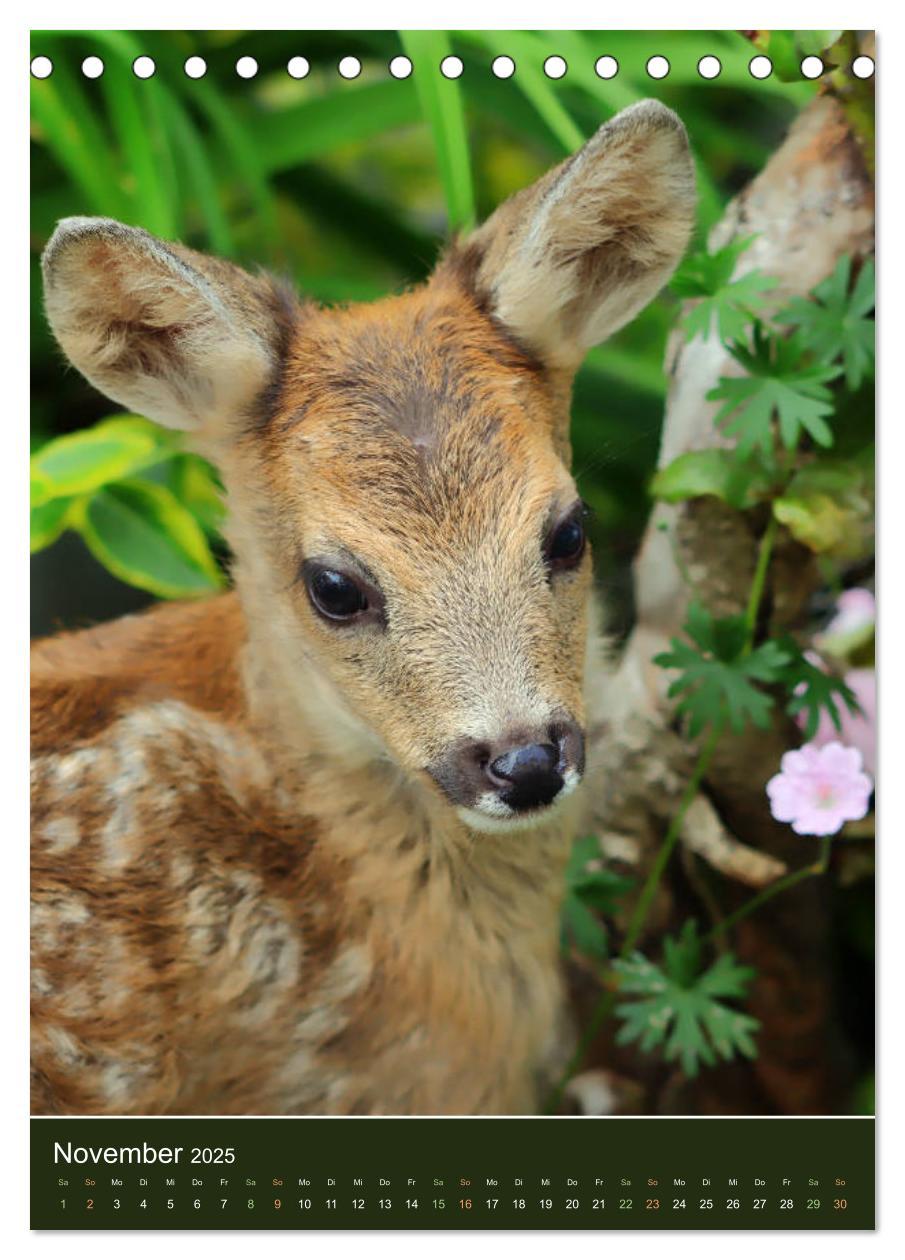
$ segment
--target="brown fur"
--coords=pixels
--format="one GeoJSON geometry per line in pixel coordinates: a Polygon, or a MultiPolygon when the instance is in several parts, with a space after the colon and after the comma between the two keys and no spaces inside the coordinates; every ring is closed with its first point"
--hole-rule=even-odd
{"type": "Polygon", "coordinates": [[[237,593],[199,604],[157,608],[144,616],[38,644],[34,662],[34,1110],[160,1113],[496,1113],[534,1110],[540,1081],[562,1058],[562,996],[556,949],[562,869],[583,808],[578,764],[560,798],[536,816],[499,820],[492,804],[451,802],[434,767],[454,749],[514,732],[548,732],[564,713],[580,728],[599,707],[590,680],[604,674],[590,604],[590,560],[552,575],[544,559],[545,535],[578,496],[567,465],[570,376],[585,341],[651,295],[682,250],[691,218],[687,155],[678,125],[663,107],[646,106],[615,119],[588,147],[448,256],[425,287],[371,306],[320,312],[231,267],[105,221],[68,221],[47,248],[48,312],[63,346],[88,378],[128,405],[195,431],[199,447],[218,461],[227,491],[237,593]],[[381,596],[381,616],[355,625],[327,624],[311,605],[301,573],[312,558],[351,568],[381,596]],[[540,322],[533,280],[520,273],[542,229],[563,273],[540,322]],[[647,139],[662,172],[639,161],[647,139]],[[559,218],[546,228],[551,189],[559,218]],[[605,216],[618,205],[618,229],[605,216]]]}

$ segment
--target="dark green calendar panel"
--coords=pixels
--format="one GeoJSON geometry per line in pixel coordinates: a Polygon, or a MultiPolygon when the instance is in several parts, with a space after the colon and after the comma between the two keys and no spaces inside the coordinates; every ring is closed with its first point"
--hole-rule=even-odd
{"type": "Polygon", "coordinates": [[[872,1229],[874,1225],[874,1121],[866,1118],[688,1119],[683,1118],[351,1119],[107,1119],[45,1118],[31,1123],[31,1221],[35,1229],[564,1229],[872,1229]]]}

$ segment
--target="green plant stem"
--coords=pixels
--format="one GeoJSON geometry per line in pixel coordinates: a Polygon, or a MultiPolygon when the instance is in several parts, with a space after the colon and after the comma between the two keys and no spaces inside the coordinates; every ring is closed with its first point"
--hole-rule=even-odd
{"type": "MultiPolygon", "coordinates": [[[[625,960],[634,949],[643,930],[651,904],[679,838],[683,821],[708,770],[724,727],[721,722],[714,725],[703,746],[657,856],[633,910],[619,956],[620,961],[625,960]]],[[[603,981],[609,986],[597,1005],[578,1046],[546,1104],[546,1114],[555,1113],[569,1081],[582,1064],[598,1032],[613,1010],[618,991],[618,974],[610,969],[603,981]]],[[[745,614],[746,637],[743,655],[749,654],[753,648],[758,616],[777,530],[777,522],[772,513],[761,540],[745,614]]],[[[729,924],[751,912],[770,897],[806,877],[825,870],[829,851],[825,847],[817,864],[793,873],[759,894],[711,933],[723,932],[729,924]]]]}
{"type": "Polygon", "coordinates": [[[722,731],[722,723],[717,723],[711,730],[700,752],[693,771],[680,800],[678,807],[633,911],[619,957],[623,960],[633,951],[643,929],[649,909],[673,851],[678,841],[685,816],[697,794],[709,767],[722,731]]]}
{"type": "Polygon", "coordinates": [[[773,882],[713,927],[702,939],[706,942],[724,937],[728,930],[780,893],[796,885],[806,879],[824,874],[828,868],[831,849],[831,837],[822,837],[818,859],[814,862],[793,872],[773,882]]]}
{"type": "Polygon", "coordinates": [[[753,647],[756,630],[758,613],[763,595],[770,560],[777,530],[777,521],[771,510],[769,521],[760,542],[754,575],[745,614],[746,636],[744,655],[749,654],[753,647]]]}
{"type": "MultiPolygon", "coordinates": [[[[722,729],[723,724],[719,723],[712,728],[700,752],[691,776],[685,788],[668,830],[634,908],[619,955],[619,960],[625,960],[633,951],[641,934],[653,899],[680,836],[683,821],[698,792],[712,760],[722,729]]],[[[555,1114],[569,1080],[581,1066],[599,1030],[611,1013],[617,994],[618,974],[610,970],[604,980],[615,985],[602,996],[595,1009],[578,1046],[546,1104],[546,1114],[555,1114]]]]}

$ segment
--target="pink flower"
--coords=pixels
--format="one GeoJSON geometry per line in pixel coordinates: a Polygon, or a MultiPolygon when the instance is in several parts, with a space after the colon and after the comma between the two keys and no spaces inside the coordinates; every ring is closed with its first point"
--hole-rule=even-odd
{"type": "Polygon", "coordinates": [[[835,615],[823,631],[825,636],[847,635],[851,633],[874,625],[876,618],[876,607],[874,594],[865,588],[852,588],[841,593],[837,599],[835,615]]]}
{"type": "Polygon", "coordinates": [[[834,741],[820,748],[811,743],[785,754],[781,762],[781,772],[770,779],[766,788],[773,817],[780,821],[789,822],[796,834],[822,836],[836,834],[846,821],[863,818],[867,812],[873,786],[870,778],[862,772],[862,759],[859,751],[834,741]]]}
{"type": "MultiPolygon", "coordinates": [[[[871,776],[876,775],[876,680],[874,668],[852,669],[843,678],[853,692],[861,708],[862,713],[851,713],[843,701],[836,699],[841,726],[838,732],[826,709],[821,710],[818,726],[811,742],[814,746],[821,747],[836,741],[858,749],[863,759],[864,767],[871,776]]],[[[810,661],[824,669],[823,663],[811,653],[805,653],[810,661]]],[[[795,718],[803,729],[806,723],[806,715],[799,713],[795,718]]]]}

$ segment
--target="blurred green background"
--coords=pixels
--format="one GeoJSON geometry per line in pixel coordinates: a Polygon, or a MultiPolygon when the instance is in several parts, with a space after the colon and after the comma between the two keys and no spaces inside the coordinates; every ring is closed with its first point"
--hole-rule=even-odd
{"type": "MultiPolygon", "coordinates": [[[[66,370],[43,318],[38,259],[57,219],[70,214],[108,215],[198,248],[287,273],[308,294],[328,303],[374,298],[426,276],[449,233],[466,228],[574,149],[619,108],[653,94],[678,111],[688,127],[699,168],[701,239],[731,196],[759,170],[799,109],[818,90],[812,82],[755,81],[747,69],[755,48],[736,32],[104,32],[34,32],[31,53],[52,58],[52,76],[32,82],[32,432],[34,449],[117,411],[72,370],[66,370]],[[723,70],[715,82],[701,79],[696,64],[706,53],[719,56],[723,70]],[[465,63],[460,80],[443,79],[436,67],[451,52],[465,63]],[[561,81],[547,78],[542,65],[550,54],[565,57],[569,71],[561,81]],[[671,71],[663,81],[650,78],[645,65],[653,53],[668,57],[671,71]],[[413,77],[397,81],[387,67],[402,52],[415,64],[413,77]],[[131,63],[140,54],[154,58],[157,73],[145,81],[134,76],[131,63]],[[618,75],[606,81],[595,73],[595,60],[606,53],[619,61],[618,75]],[[498,53],[515,59],[515,77],[500,80],[490,68],[498,53]],[[91,81],[79,69],[89,54],[103,58],[105,73],[91,81]],[[362,62],[358,78],[342,79],[337,62],[350,54],[362,62]],[[205,58],[207,75],[194,81],[182,69],[193,54],[205,58]],[[286,72],[291,56],[306,57],[311,71],[301,80],[286,72]],[[239,78],[235,62],[248,55],[259,64],[254,79],[239,78]]],[[[647,486],[655,461],[665,388],[661,359],[676,300],[664,293],[636,322],[591,354],[576,383],[573,432],[576,470],[584,497],[595,508],[593,531],[598,570],[618,631],[631,620],[630,566],[649,508],[647,486]]],[[[152,596],[113,579],[75,532],[67,532],[33,559],[33,633],[90,623],[145,604],[152,596]]]]}

